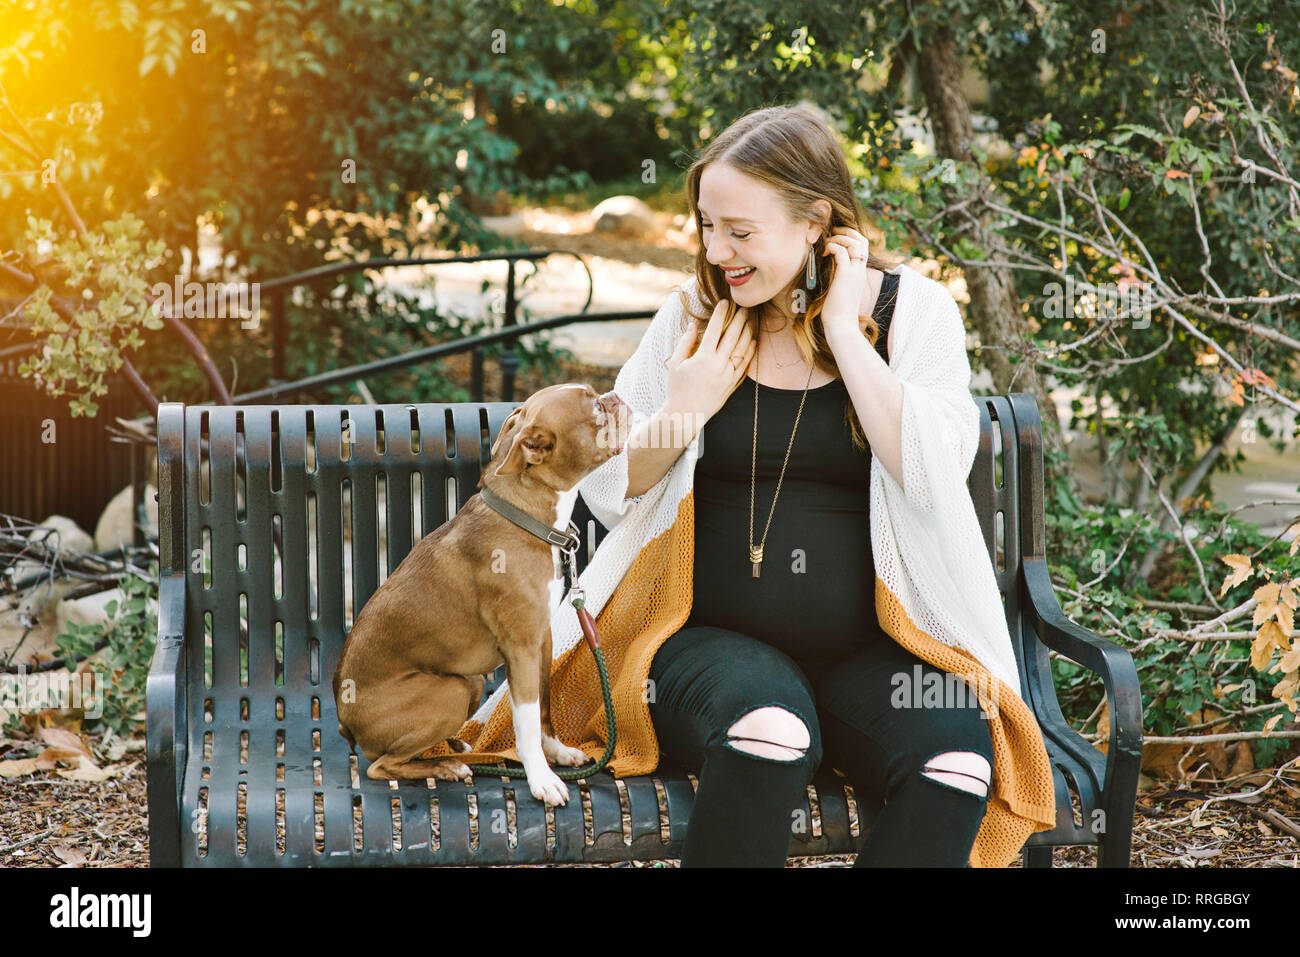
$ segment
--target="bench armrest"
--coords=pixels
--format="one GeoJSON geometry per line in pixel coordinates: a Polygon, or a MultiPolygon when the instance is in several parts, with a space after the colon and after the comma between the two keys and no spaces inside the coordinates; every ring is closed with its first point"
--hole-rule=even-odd
{"type": "Polygon", "coordinates": [[[185,659],[184,654],[185,590],[184,574],[163,572],[160,576],[158,626],[158,637],[146,684],[146,732],[147,778],[151,867],[179,866],[183,777],[186,764],[188,739],[185,659]]]}
{"type": "Polygon", "coordinates": [[[1110,751],[1140,758],[1143,740],[1141,690],[1134,662],[1127,650],[1070,620],[1061,609],[1051,585],[1045,561],[1026,559],[1023,564],[1033,623],[1042,644],[1092,671],[1102,678],[1110,709],[1110,751]]]}
{"type": "MultiPolygon", "coordinates": [[[[1143,717],[1140,685],[1133,660],[1127,650],[1068,619],[1058,603],[1044,559],[1025,559],[1022,564],[1032,626],[1042,646],[1056,651],[1101,676],[1110,710],[1110,725],[1103,780],[1096,782],[1103,788],[1104,810],[1112,848],[1103,852],[1102,861],[1108,866],[1129,864],[1130,823],[1134,813],[1143,746],[1143,717]]],[[[1034,707],[1046,734],[1065,751],[1078,756],[1087,768],[1097,759],[1097,749],[1064,720],[1050,678],[1050,662],[1042,651],[1042,665],[1047,675],[1040,681],[1030,670],[1039,702],[1049,707],[1034,707]]]]}

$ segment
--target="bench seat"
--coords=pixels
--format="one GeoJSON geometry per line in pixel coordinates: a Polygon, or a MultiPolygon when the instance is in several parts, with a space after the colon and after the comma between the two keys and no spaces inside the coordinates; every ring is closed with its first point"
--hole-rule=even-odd
{"type": "MultiPolygon", "coordinates": [[[[664,764],[651,775],[615,779],[607,772],[571,784],[569,805],[547,811],[518,779],[476,775],[472,783],[372,781],[337,731],[331,677],[348,628],[363,604],[418,539],[448,519],[474,492],[492,443],[515,402],[410,405],[194,406],[162,402],[158,416],[160,571],[158,640],[146,690],[150,857],[154,866],[363,866],[579,863],[680,858],[695,789],[688,770],[664,764]]],[[[1056,781],[1058,826],[1030,836],[1023,857],[1027,866],[1050,866],[1053,846],[1095,845],[1100,866],[1127,866],[1142,739],[1141,693],[1129,653],[1065,618],[1054,596],[1045,560],[1041,425],[1031,395],[979,396],[982,441],[968,481],[1003,594],[1026,700],[1040,721],[1056,781]],[[1112,712],[1109,747],[1104,754],[1071,728],[1060,711],[1051,678],[1051,649],[1101,676],[1112,712]]],[[[881,808],[869,795],[855,796],[839,773],[823,764],[808,791],[804,833],[793,833],[790,856],[854,853],[881,808]]],[[[579,498],[573,517],[584,539],[577,558],[580,574],[606,532],[579,498]]]]}

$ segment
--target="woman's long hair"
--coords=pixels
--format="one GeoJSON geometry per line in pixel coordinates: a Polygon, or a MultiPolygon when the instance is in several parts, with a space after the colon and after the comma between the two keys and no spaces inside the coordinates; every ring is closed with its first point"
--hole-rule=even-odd
{"type": "MultiPolygon", "coordinates": [[[[816,243],[817,287],[807,291],[806,311],[794,315],[793,332],[804,361],[827,371],[838,370],[819,318],[834,273],[835,259],[826,253],[826,240],[838,226],[848,226],[862,232],[864,216],[852,188],[850,174],[841,150],[830,130],[814,113],[800,107],[778,106],[759,109],[742,116],[716,137],[689,169],[686,179],[687,198],[700,241],[695,260],[696,284],[706,312],[696,315],[683,291],[681,295],[686,314],[697,320],[696,340],[688,354],[693,354],[717,302],[730,300],[728,318],[737,310],[720,268],[708,262],[699,207],[699,182],[705,168],[719,161],[775,189],[791,218],[819,218],[813,202],[826,199],[832,209],[829,223],[816,243]]],[[[866,451],[867,443],[851,400],[846,400],[845,419],[855,445],[866,451]]],[[[866,266],[884,271],[894,268],[902,261],[884,258],[870,251],[866,266]]],[[[865,336],[874,347],[882,330],[872,316],[858,316],[866,325],[865,336]]],[[[760,332],[758,309],[748,314],[756,341],[760,332]]]]}

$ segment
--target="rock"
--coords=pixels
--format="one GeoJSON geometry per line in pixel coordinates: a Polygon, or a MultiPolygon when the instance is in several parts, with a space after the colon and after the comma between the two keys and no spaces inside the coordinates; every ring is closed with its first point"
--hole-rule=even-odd
{"type": "MultiPolygon", "coordinates": [[[[107,649],[101,649],[79,663],[74,674],[70,674],[63,668],[42,672],[29,671],[6,676],[6,695],[0,699],[11,707],[0,707],[0,727],[4,726],[11,716],[29,715],[29,726],[49,723],[57,727],[102,716],[104,706],[105,682],[115,669],[107,660],[107,649]]],[[[133,745],[134,739],[128,739],[120,748],[114,749],[119,755],[127,751],[140,750],[133,745]]]]}
{"type": "MultiPolygon", "coordinates": [[[[17,626],[21,632],[23,616],[38,620],[46,609],[79,583],[55,577],[53,583],[46,578],[20,592],[0,599],[0,638],[0,644],[6,640],[8,627],[17,626]]],[[[87,554],[94,553],[94,540],[71,519],[64,516],[51,515],[29,533],[28,540],[66,551],[87,554]]],[[[14,563],[4,574],[10,584],[14,584],[30,577],[48,571],[40,561],[22,560],[14,563]]],[[[33,639],[30,635],[23,648],[27,648],[33,639]]]]}
{"type": "Polygon", "coordinates": [[[652,241],[660,238],[663,230],[658,217],[644,202],[634,196],[622,195],[608,198],[596,206],[592,213],[594,231],[620,234],[628,237],[652,241]]]}
{"type": "MultiPolygon", "coordinates": [[[[103,552],[122,546],[128,546],[133,542],[134,520],[132,512],[132,488],[129,484],[113,497],[102,512],[96,525],[94,537],[95,551],[103,552]]],[[[154,497],[156,490],[154,486],[146,484],[143,491],[145,508],[148,519],[145,535],[157,538],[157,514],[158,504],[154,497]]]]}
{"type": "MultiPolygon", "coordinates": [[[[55,577],[52,581],[47,578],[43,579],[19,592],[0,598],[0,627],[20,624],[24,616],[30,619],[40,619],[47,609],[53,608],[61,598],[80,583],[63,578],[55,577]]],[[[40,571],[40,566],[31,562],[31,568],[23,574],[40,571]]]]}
{"type": "Polygon", "coordinates": [[[58,634],[52,614],[36,622],[24,640],[24,634],[27,630],[20,613],[14,608],[0,612],[0,660],[10,660],[14,666],[31,665],[34,657],[39,661],[46,661],[58,657],[56,639],[58,634]]]}
{"type": "MultiPolygon", "coordinates": [[[[69,630],[68,625],[74,622],[80,625],[107,625],[111,620],[106,607],[110,601],[118,601],[117,615],[121,615],[121,605],[126,599],[125,592],[120,587],[79,598],[60,602],[55,612],[55,620],[57,629],[60,634],[69,630]]],[[[148,603],[156,615],[156,601],[151,598],[148,603]]]]}
{"type": "MultiPolygon", "coordinates": [[[[75,521],[65,516],[51,514],[28,534],[28,541],[42,543],[49,547],[82,554],[92,554],[95,550],[94,540],[91,535],[79,527],[75,521]]],[[[15,564],[11,578],[18,580],[42,569],[40,563],[27,561],[15,564]]]]}

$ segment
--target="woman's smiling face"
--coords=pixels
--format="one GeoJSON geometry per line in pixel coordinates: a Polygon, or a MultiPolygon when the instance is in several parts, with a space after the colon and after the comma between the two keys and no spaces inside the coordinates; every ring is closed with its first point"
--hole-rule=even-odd
{"type": "MultiPolygon", "coordinates": [[[[707,261],[725,271],[748,268],[752,270],[740,285],[728,279],[731,296],[740,307],[752,307],[775,299],[783,312],[789,308],[789,292],[804,273],[811,243],[822,233],[821,225],[809,220],[791,222],[776,192],[771,187],[719,162],[707,167],[700,176],[698,205],[701,217],[701,240],[706,250],[707,261]]],[[[829,204],[822,200],[829,215],[829,204]]]]}

